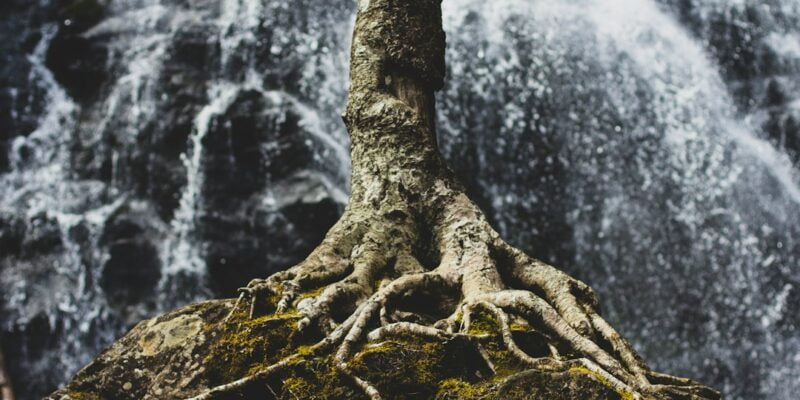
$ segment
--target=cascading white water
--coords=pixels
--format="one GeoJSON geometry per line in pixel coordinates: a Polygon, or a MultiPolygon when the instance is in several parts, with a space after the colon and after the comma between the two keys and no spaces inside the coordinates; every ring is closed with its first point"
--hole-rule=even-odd
{"type": "Polygon", "coordinates": [[[47,111],[41,116],[38,128],[27,136],[16,137],[10,149],[11,171],[0,176],[0,186],[5,190],[0,205],[3,211],[15,210],[32,222],[29,229],[47,234],[46,230],[55,230],[61,239],[60,251],[45,258],[48,263],[35,267],[20,259],[17,270],[4,271],[1,279],[4,287],[4,330],[10,330],[14,326],[32,324],[36,318],[46,316],[47,329],[72,332],[73,340],[60,342],[56,350],[61,356],[54,360],[43,360],[26,365],[32,376],[50,374],[61,380],[67,379],[74,370],[91,359],[84,348],[113,340],[119,328],[101,322],[105,319],[105,301],[91,286],[98,274],[91,262],[85,259],[86,252],[96,251],[90,256],[96,260],[103,259],[97,243],[103,222],[119,203],[106,204],[96,201],[103,197],[102,186],[94,182],[85,182],[79,185],[69,185],[68,146],[76,121],[77,106],[56,82],[52,74],[45,66],[45,54],[51,41],[57,32],[57,26],[49,24],[42,27],[42,38],[28,59],[32,65],[29,80],[44,90],[47,111]],[[41,268],[35,272],[43,277],[36,287],[32,288],[26,278],[26,268],[41,268]],[[76,239],[77,235],[86,236],[84,240],[76,239]],[[83,202],[97,203],[88,207],[83,202]]]}
{"type": "MultiPolygon", "coordinates": [[[[219,183],[207,178],[209,152],[215,157],[219,150],[204,143],[232,125],[229,108],[257,93],[273,109],[267,110],[267,130],[296,129],[297,142],[313,156],[307,161],[294,161],[292,168],[319,168],[292,172],[287,182],[262,188],[264,200],[254,199],[262,224],[287,224],[298,218],[283,208],[341,207],[346,198],[349,158],[345,133],[338,115],[343,102],[345,69],[350,17],[340,18],[327,7],[318,7],[317,17],[299,14],[315,27],[309,32],[282,25],[281,19],[294,13],[287,2],[237,0],[188,6],[156,0],[110,3],[101,21],[80,34],[80,39],[61,39],[56,45],[82,48],[84,42],[99,43],[107,53],[109,79],[96,99],[74,101],[47,66],[51,44],[62,28],[79,22],[65,20],[43,26],[41,41],[28,57],[31,64],[30,82],[44,92],[47,112],[40,116],[37,130],[16,137],[8,147],[12,171],[2,174],[0,240],[3,263],[2,294],[4,341],[19,346],[6,354],[20,369],[12,366],[21,399],[38,397],[62,382],[135,321],[209,296],[207,254],[209,222],[200,219],[219,214],[205,199],[205,192],[219,183]],[[315,54],[284,62],[283,56],[296,51],[298,45],[315,54]],[[297,85],[279,75],[294,68],[306,79],[297,85]],[[182,141],[178,119],[192,121],[187,137],[182,141]],[[209,62],[192,73],[192,63],[209,62]],[[323,31],[333,36],[318,38],[323,31]]],[[[268,131],[259,151],[268,156],[287,147],[282,138],[270,139],[268,131]]],[[[305,233],[286,225],[276,241],[287,235],[300,244],[305,233]]],[[[283,259],[257,261],[253,267],[268,262],[286,266],[283,259]]],[[[245,211],[252,206],[247,198],[237,198],[245,211]]],[[[270,241],[269,235],[247,240],[270,241]]],[[[44,0],[40,7],[55,7],[44,0]]],[[[229,154],[232,163],[241,155],[229,154]]]]}
{"type": "MultiPolygon", "coordinates": [[[[451,82],[442,99],[445,152],[457,161],[463,147],[476,148],[478,170],[488,170],[477,178],[477,192],[485,191],[500,231],[510,240],[566,267],[600,290],[609,316],[657,368],[698,378],[721,387],[734,398],[790,398],[797,385],[774,379],[798,369],[797,350],[796,318],[787,313],[787,302],[797,301],[795,233],[800,214],[799,175],[788,154],[776,146],[737,107],[711,50],[665,8],[653,1],[508,2],[453,1],[444,3],[450,43],[451,82]],[[550,231],[526,233],[525,217],[553,224],[550,231]],[[527,165],[528,170],[494,166],[517,154],[513,165],[527,165]],[[479,106],[493,111],[463,120],[463,116],[479,106]],[[551,250],[568,238],[570,244],[560,253],[551,250]],[[497,174],[513,175],[498,183],[497,174]]],[[[699,2],[702,9],[720,7],[712,2],[699,2]]],[[[793,6],[781,1],[783,13],[793,6]]]]}
{"type": "Polygon", "coordinates": [[[186,172],[187,181],[171,224],[171,236],[167,241],[159,292],[167,296],[160,301],[166,311],[179,305],[209,297],[210,293],[207,288],[206,275],[206,267],[199,241],[195,236],[197,214],[201,208],[201,186],[204,180],[201,168],[203,157],[203,141],[208,131],[211,118],[224,112],[230,105],[241,88],[228,82],[213,85],[209,90],[208,97],[211,102],[201,109],[196,117],[188,151],[181,156],[186,172]],[[185,290],[184,295],[177,299],[167,293],[180,289],[185,290]],[[180,279],[180,282],[172,282],[173,279],[180,279]]]}
{"type": "MultiPolygon", "coordinates": [[[[345,167],[349,162],[349,155],[342,144],[335,139],[330,132],[325,131],[318,112],[305,105],[297,98],[284,91],[267,91],[264,84],[265,73],[258,70],[253,47],[259,40],[255,33],[263,22],[264,11],[262,2],[247,0],[228,0],[220,3],[220,16],[216,21],[220,51],[220,75],[207,91],[208,104],[201,108],[195,118],[187,152],[181,155],[186,172],[187,181],[171,224],[171,237],[167,240],[159,293],[169,294],[159,302],[162,310],[168,310],[188,302],[208,298],[210,294],[207,285],[207,269],[202,241],[196,234],[198,215],[207,212],[203,204],[202,187],[205,183],[203,171],[204,157],[204,141],[210,129],[214,118],[224,115],[236,100],[245,93],[258,93],[276,105],[285,102],[290,103],[300,116],[299,126],[320,142],[325,151],[333,151],[333,162],[339,165],[339,171],[333,171],[339,178],[348,176],[345,167]],[[185,294],[177,299],[171,294],[176,289],[181,289],[185,294]],[[235,61],[245,59],[244,65],[236,66],[235,61]],[[177,276],[180,282],[172,282],[177,276]]],[[[328,190],[333,194],[339,191],[332,185],[328,190]]],[[[333,195],[338,201],[345,202],[345,197],[333,195]]],[[[333,71],[325,71],[330,77],[337,76],[333,71]]]]}
{"type": "MultiPolygon", "coordinates": [[[[714,46],[746,47],[745,40],[758,40],[777,57],[775,79],[788,88],[800,88],[800,6],[794,0],[678,0],[494,1],[444,0],[443,9],[448,41],[448,84],[438,98],[440,141],[446,156],[506,239],[586,280],[600,291],[606,314],[655,367],[720,386],[734,399],[790,399],[798,388],[793,377],[800,371],[798,317],[791,312],[800,300],[799,181],[788,140],[769,138],[762,127],[778,106],[760,106],[765,66],[746,81],[723,66],[743,58],[714,46]],[[743,107],[741,86],[753,85],[750,106],[743,107]]],[[[31,82],[44,89],[47,105],[34,132],[16,135],[9,148],[11,170],[0,175],[0,242],[20,247],[1,257],[2,331],[23,349],[8,355],[27,371],[12,371],[33,399],[66,378],[135,321],[188,302],[228,292],[213,281],[233,276],[232,287],[301,259],[323,232],[347,195],[349,164],[346,133],[339,116],[345,100],[352,1],[231,0],[185,4],[156,0],[112,2],[100,22],[79,35],[107,51],[107,77],[95,99],[73,100],[46,66],[47,52],[58,32],[55,24],[45,26],[38,46],[30,52],[31,82]]],[[[800,113],[800,100],[788,89],[782,111],[800,113]]]]}

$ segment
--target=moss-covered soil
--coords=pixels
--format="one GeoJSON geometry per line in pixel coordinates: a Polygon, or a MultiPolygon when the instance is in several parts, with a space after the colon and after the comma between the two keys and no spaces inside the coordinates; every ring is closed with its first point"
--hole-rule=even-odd
{"type": "MultiPolygon", "coordinates": [[[[313,355],[308,349],[319,337],[312,334],[300,334],[297,329],[298,318],[294,313],[274,314],[274,299],[269,299],[256,310],[265,314],[250,318],[243,306],[226,320],[233,305],[233,301],[211,301],[196,304],[139,324],[77,375],[66,388],[52,395],[51,399],[171,399],[189,397],[211,387],[251,375],[289,355],[299,353],[304,355],[289,367],[262,381],[254,382],[229,398],[287,399],[363,399],[364,395],[351,381],[332,368],[330,354],[313,355]]],[[[589,371],[578,368],[558,373],[529,372],[504,349],[499,337],[494,337],[497,323],[487,314],[476,314],[471,325],[472,333],[493,336],[484,345],[488,362],[473,343],[462,339],[439,341],[400,337],[375,343],[365,343],[350,365],[356,375],[374,384],[387,399],[407,400],[414,399],[626,399],[628,395],[614,392],[602,379],[589,371]]],[[[515,334],[528,352],[544,351],[536,334],[523,331],[524,326],[515,326],[515,334]]]]}

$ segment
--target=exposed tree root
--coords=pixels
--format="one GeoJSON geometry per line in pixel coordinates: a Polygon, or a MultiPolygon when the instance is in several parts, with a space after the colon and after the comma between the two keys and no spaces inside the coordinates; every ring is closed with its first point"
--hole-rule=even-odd
{"type": "MultiPolygon", "coordinates": [[[[277,313],[292,311],[300,316],[297,329],[318,332],[324,337],[307,352],[288,357],[255,374],[211,390],[193,399],[208,399],[236,391],[251,382],[260,380],[308,356],[330,356],[336,369],[373,400],[384,398],[377,387],[350,368],[354,356],[365,344],[393,336],[466,341],[474,345],[495,371],[482,343],[498,337],[505,350],[533,371],[560,372],[576,369],[583,370],[617,390],[648,399],[719,399],[719,394],[692,381],[651,372],[621,336],[598,315],[598,299],[592,290],[585,284],[548,265],[533,259],[504,242],[488,223],[484,215],[468,197],[441,158],[436,147],[434,91],[442,87],[444,76],[444,41],[439,0],[360,0],[352,45],[349,97],[344,119],[351,137],[352,194],[344,214],[306,261],[263,280],[255,280],[244,289],[234,308],[249,306],[251,318],[259,313],[258,304],[271,303],[277,313]],[[544,337],[550,354],[533,356],[515,341],[511,327],[514,320],[544,337]],[[475,330],[481,312],[488,313],[496,328],[475,330]]],[[[506,378],[504,386],[523,376],[526,372],[506,378]]]]}
{"type": "MultiPolygon", "coordinates": [[[[504,243],[486,222],[479,210],[460,193],[446,193],[451,205],[439,209],[443,215],[419,217],[431,221],[438,250],[438,265],[427,271],[413,254],[418,237],[408,234],[418,224],[376,218],[365,228],[354,228],[346,214],[319,248],[304,262],[264,280],[253,281],[242,293],[233,309],[249,307],[252,316],[258,303],[270,298],[277,299],[277,312],[294,311],[300,315],[299,331],[315,327],[326,335],[303,354],[294,354],[253,375],[212,389],[194,399],[211,399],[240,389],[248,383],[261,380],[309,356],[332,355],[334,367],[373,400],[384,398],[377,387],[354,373],[349,363],[364,344],[394,337],[413,337],[441,341],[460,339],[471,343],[484,354],[481,344],[497,336],[507,351],[533,371],[556,372],[580,368],[587,370],[618,391],[635,394],[639,398],[668,399],[717,399],[719,394],[695,382],[650,371],[626,341],[598,314],[596,297],[588,286],[547,265],[532,259],[504,243]],[[512,321],[519,321],[547,338],[550,355],[534,358],[517,344],[511,329],[512,321]],[[477,332],[471,329],[476,315],[482,311],[489,314],[497,327],[494,332],[477,332]],[[418,310],[413,304],[421,298],[430,299],[430,303],[449,305],[447,310],[418,310]],[[348,310],[344,321],[336,316],[336,310],[348,310]]],[[[508,385],[524,373],[507,377],[502,385],[508,385]]]]}

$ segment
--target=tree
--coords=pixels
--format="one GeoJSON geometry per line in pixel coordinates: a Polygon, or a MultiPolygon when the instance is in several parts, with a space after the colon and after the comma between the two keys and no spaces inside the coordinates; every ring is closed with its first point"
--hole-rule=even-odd
{"type": "Polygon", "coordinates": [[[720,394],[693,381],[652,372],[628,344],[598,313],[598,298],[587,285],[505,243],[487,221],[480,209],[471,201],[438,152],[435,131],[435,91],[443,86],[445,71],[445,35],[442,29],[440,0],[359,0],[351,53],[349,98],[343,117],[351,137],[352,194],[342,217],[330,230],[320,245],[301,263],[265,279],[252,281],[242,292],[225,321],[246,310],[252,322],[265,309],[276,315],[290,314],[298,322],[292,328],[319,338],[312,345],[294,350],[268,365],[197,395],[194,399],[222,398],[312,357],[327,357],[339,375],[347,377],[373,400],[389,396],[352,367],[353,356],[367,343],[398,336],[438,341],[458,341],[476,350],[490,370],[495,370],[483,344],[492,337],[525,369],[504,379],[506,383],[532,371],[556,373],[576,369],[587,372],[618,392],[637,398],[717,399],[720,394]],[[539,333],[547,353],[531,355],[512,331],[521,329],[539,333]],[[491,319],[492,330],[474,329],[474,325],[484,324],[491,319]]]}
{"type": "MultiPolygon", "coordinates": [[[[716,393],[691,381],[652,372],[619,334],[597,313],[598,300],[590,287],[504,243],[446,166],[436,147],[434,92],[443,86],[445,72],[445,35],[442,29],[440,0],[359,0],[351,53],[349,97],[344,119],[351,137],[352,175],[352,196],[342,217],[308,258],[288,270],[249,284],[240,297],[254,303],[263,296],[280,296],[277,313],[294,306],[303,317],[298,326],[302,331],[312,325],[328,335],[314,347],[314,351],[333,351],[337,369],[348,375],[374,400],[382,397],[374,386],[350,372],[348,362],[359,342],[394,335],[426,336],[444,338],[468,334],[471,314],[480,308],[498,319],[506,348],[532,368],[552,371],[581,366],[595,372],[622,389],[652,396],[716,397],[716,393]],[[525,353],[515,342],[510,330],[511,321],[519,319],[551,336],[553,341],[566,342],[580,358],[561,361],[554,342],[552,356],[535,358],[525,353]],[[420,292],[440,295],[442,304],[457,303],[449,317],[427,324],[425,316],[396,312],[402,302],[420,292]],[[324,287],[318,296],[295,303],[299,293],[324,287]],[[332,314],[345,308],[351,315],[338,325],[332,314]],[[372,330],[371,322],[379,319],[381,327],[372,330]]],[[[251,378],[244,378],[197,398],[209,398],[212,393],[231,389],[251,378]]],[[[293,355],[262,373],[280,368],[293,355]]]]}

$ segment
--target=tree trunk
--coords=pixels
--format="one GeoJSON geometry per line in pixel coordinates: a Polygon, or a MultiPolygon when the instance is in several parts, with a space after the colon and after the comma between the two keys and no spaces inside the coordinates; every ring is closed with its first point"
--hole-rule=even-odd
{"type": "MultiPolygon", "coordinates": [[[[439,0],[359,0],[351,54],[349,98],[344,118],[351,137],[352,173],[352,195],[343,216],[306,260],[288,270],[254,282],[244,289],[237,305],[250,301],[251,316],[261,298],[276,298],[278,313],[296,311],[301,317],[298,329],[324,332],[324,338],[311,348],[312,354],[333,354],[335,369],[351,378],[372,400],[384,396],[376,386],[354,373],[349,363],[360,345],[394,336],[406,336],[443,339],[463,337],[480,347],[481,337],[469,328],[477,312],[494,317],[504,347],[531,370],[554,372],[583,367],[621,391],[643,398],[719,398],[717,393],[691,381],[651,372],[626,342],[597,314],[597,298],[588,286],[504,243],[446,166],[436,146],[434,92],[443,86],[445,41],[439,0]],[[509,326],[513,323],[546,336],[550,355],[531,357],[516,342],[509,326]],[[410,307],[420,296],[432,297],[447,313],[440,319],[410,307]]],[[[302,355],[295,354],[253,375],[210,390],[196,399],[212,398],[278,371],[302,355]]]]}
{"type": "Polygon", "coordinates": [[[342,217],[330,230],[320,245],[302,263],[242,288],[238,300],[202,302],[140,324],[80,372],[67,387],[51,395],[50,399],[107,398],[180,398],[196,395],[191,399],[268,398],[349,398],[361,392],[372,400],[387,398],[418,398],[420,392],[397,393],[425,382],[427,397],[469,399],[541,397],[559,399],[588,397],[579,379],[601,388],[588,398],[657,399],[719,399],[719,393],[690,380],[652,372],[622,337],[599,314],[597,297],[587,285],[546,264],[532,258],[504,242],[447,167],[436,147],[434,92],[443,86],[445,38],[441,23],[440,0],[359,0],[351,53],[349,97],[344,117],[351,138],[352,194],[342,217]],[[386,379],[402,380],[415,373],[403,386],[386,379]],[[321,387],[334,390],[323,393],[308,389],[321,387]],[[377,373],[370,373],[376,363],[384,367],[377,373]],[[436,373],[447,368],[454,374],[436,373]],[[526,386],[534,376],[538,383],[526,386]]]}

